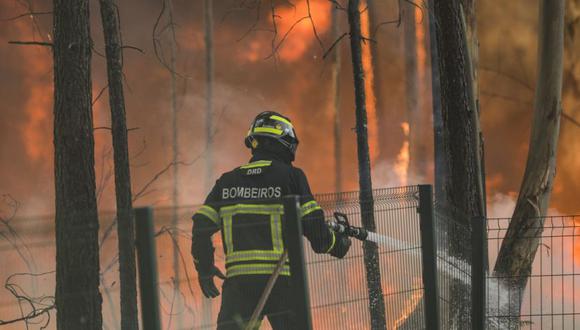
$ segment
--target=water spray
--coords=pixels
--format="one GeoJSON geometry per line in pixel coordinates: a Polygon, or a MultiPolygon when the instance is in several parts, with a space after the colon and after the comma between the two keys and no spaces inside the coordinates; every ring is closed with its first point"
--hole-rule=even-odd
{"type": "Polygon", "coordinates": [[[335,232],[343,234],[361,241],[369,241],[398,250],[409,250],[408,253],[415,254],[420,257],[420,252],[416,249],[412,249],[408,243],[392,238],[388,236],[369,231],[364,228],[353,226],[349,223],[347,215],[339,212],[335,212],[334,215],[335,220],[333,221],[327,222],[328,227],[335,232]]]}
{"type": "MultiPolygon", "coordinates": [[[[365,228],[353,226],[349,223],[347,215],[339,212],[334,212],[334,220],[327,222],[328,227],[335,232],[343,234],[361,241],[370,241],[394,250],[402,251],[406,254],[414,257],[421,258],[421,249],[417,247],[413,246],[406,242],[395,239],[391,237],[366,230],[365,228]]],[[[437,268],[441,273],[452,277],[468,284],[457,269],[469,269],[470,265],[465,261],[449,255],[445,250],[438,250],[438,254],[447,264],[440,262],[437,263],[437,268]]]]}

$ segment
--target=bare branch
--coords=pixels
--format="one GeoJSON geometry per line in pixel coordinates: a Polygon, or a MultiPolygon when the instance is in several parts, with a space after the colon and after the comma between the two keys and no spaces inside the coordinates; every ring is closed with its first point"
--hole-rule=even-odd
{"type": "Polygon", "coordinates": [[[21,18],[28,17],[32,18],[35,16],[46,15],[50,15],[54,12],[50,11],[44,12],[31,12],[33,11],[25,13],[19,15],[7,18],[1,19],[0,20],[1,21],[12,21],[17,20],[21,18]]]}
{"type": "Polygon", "coordinates": [[[342,35],[335,40],[328,50],[324,53],[322,58],[325,59],[327,59],[326,58],[334,48],[345,36],[350,35],[347,33],[343,33],[342,35]]]}
{"type": "Polygon", "coordinates": [[[102,88],[95,99],[92,101],[91,106],[94,106],[96,103],[107,89],[108,89],[109,85],[108,84],[102,88]]]}
{"type": "Polygon", "coordinates": [[[141,53],[141,54],[145,54],[144,50],[143,50],[140,48],[134,46],[126,45],[124,46],[122,46],[121,49],[130,49],[135,50],[141,53]]]}
{"type": "Polygon", "coordinates": [[[562,111],[561,116],[565,119],[569,121],[571,123],[578,127],[580,127],[580,122],[576,120],[576,119],[571,116],[567,114],[562,111]]]}
{"type": "Polygon", "coordinates": [[[53,45],[52,43],[35,41],[8,41],[9,44],[20,45],[28,45],[41,46],[52,47],[53,45]]]}

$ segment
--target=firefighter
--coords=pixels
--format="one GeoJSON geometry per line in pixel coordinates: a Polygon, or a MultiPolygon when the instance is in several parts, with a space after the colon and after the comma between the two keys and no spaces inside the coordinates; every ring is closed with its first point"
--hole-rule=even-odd
{"type": "MultiPolygon", "coordinates": [[[[324,220],[323,211],[314,199],[304,172],[293,165],[298,141],[293,125],[287,117],[275,112],[262,112],[253,120],[245,140],[245,145],[251,149],[252,157],[248,163],[222,175],[217,181],[203,205],[193,217],[192,253],[202,292],[207,298],[215,298],[220,294],[214,282],[216,276],[223,279],[221,308],[218,317],[218,329],[240,329],[250,318],[268,281],[284,251],[282,218],[283,209],[279,198],[288,195],[300,195],[303,232],[315,253],[327,253],[338,258],[344,257],[351,245],[350,238],[329,230],[324,220]],[[210,236],[221,230],[225,259],[226,276],[214,264],[214,248],[210,236]]],[[[294,329],[289,311],[291,298],[289,265],[286,261],[260,317],[266,316],[274,329],[294,329]]]]}

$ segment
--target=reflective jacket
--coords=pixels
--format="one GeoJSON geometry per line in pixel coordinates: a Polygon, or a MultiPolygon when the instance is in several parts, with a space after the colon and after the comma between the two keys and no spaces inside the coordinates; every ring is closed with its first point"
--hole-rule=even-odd
{"type": "MultiPolygon", "coordinates": [[[[303,171],[268,154],[254,155],[250,162],[222,175],[217,181],[203,205],[193,216],[193,228],[192,253],[197,271],[202,274],[207,273],[214,266],[214,248],[210,238],[216,232],[221,231],[226,267],[226,274],[228,278],[240,275],[271,274],[284,251],[283,206],[279,198],[291,194],[300,196],[303,233],[316,253],[330,253],[340,245],[332,231],[325,224],[323,211],[314,199],[303,171]]],[[[282,270],[281,275],[290,275],[288,262],[282,270]]]]}

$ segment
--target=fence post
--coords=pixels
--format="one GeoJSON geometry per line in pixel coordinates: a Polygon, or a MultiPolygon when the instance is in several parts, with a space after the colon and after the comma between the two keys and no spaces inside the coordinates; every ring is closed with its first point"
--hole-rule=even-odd
{"type": "Polygon", "coordinates": [[[156,256],[156,251],[153,222],[153,209],[149,206],[135,209],[136,242],[138,259],[139,281],[141,301],[142,328],[146,330],[161,330],[159,307],[158,278],[156,256]]]}
{"type": "Polygon", "coordinates": [[[291,276],[291,286],[293,294],[292,296],[293,300],[292,305],[296,324],[295,325],[296,329],[312,330],[312,325],[307,277],[304,259],[301,219],[299,212],[300,205],[298,196],[293,195],[284,197],[284,215],[285,237],[286,240],[285,245],[288,251],[291,276]]]}
{"type": "Polygon", "coordinates": [[[422,251],[422,273],[424,289],[425,315],[425,322],[426,328],[435,330],[439,329],[439,305],[438,284],[437,261],[437,254],[436,235],[434,222],[432,189],[432,185],[419,185],[419,205],[418,210],[420,218],[421,243],[422,251]]]}
{"type": "Polygon", "coordinates": [[[487,257],[485,240],[486,238],[486,219],[482,217],[474,217],[472,221],[471,242],[472,240],[472,260],[471,267],[472,283],[472,288],[471,292],[472,296],[472,329],[477,330],[481,330],[485,329],[486,317],[486,273],[487,257]]]}

